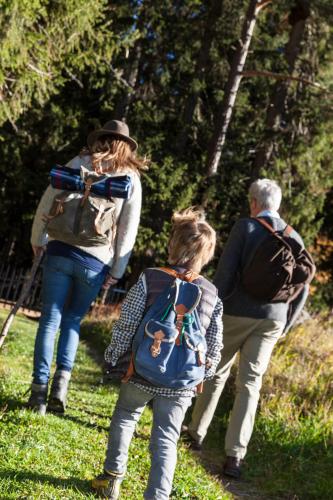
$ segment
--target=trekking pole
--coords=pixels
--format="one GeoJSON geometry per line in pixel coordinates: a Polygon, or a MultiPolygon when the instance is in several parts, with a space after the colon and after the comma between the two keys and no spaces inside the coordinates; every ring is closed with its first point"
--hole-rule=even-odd
{"type": "Polygon", "coordinates": [[[24,281],[20,295],[18,299],[13,307],[4,323],[0,333],[0,350],[8,333],[13,320],[18,310],[23,304],[30,290],[35,278],[36,273],[41,262],[43,255],[43,251],[40,254],[34,257],[33,264],[24,281]]]}

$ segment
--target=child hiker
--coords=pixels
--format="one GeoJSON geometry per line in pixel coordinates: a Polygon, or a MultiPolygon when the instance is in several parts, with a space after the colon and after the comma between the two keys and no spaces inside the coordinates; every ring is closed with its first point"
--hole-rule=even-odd
{"type": "Polygon", "coordinates": [[[153,424],[150,441],[151,465],[148,483],[144,496],[146,500],[165,500],[170,496],[177,457],[177,444],[185,413],[197,391],[197,383],[214,375],[222,346],[222,303],[213,284],[199,274],[202,268],[213,256],[216,239],[215,231],[205,220],[203,212],[191,208],[174,214],[172,218],[172,226],[168,249],[168,268],[147,268],[129,292],[122,307],[120,318],[113,327],[111,345],[106,349],[105,358],[113,366],[131,350],[133,362],[122,382],[119,397],[112,417],[103,473],[92,481],[92,487],[102,496],[114,500],[119,497],[120,486],[125,474],[129,448],[135,427],[146,405],[151,401],[153,410],[153,424]],[[162,319],[156,320],[155,310],[167,300],[171,301],[162,319]],[[170,374],[180,362],[181,356],[185,356],[184,367],[176,376],[170,374]],[[179,337],[168,337],[169,330],[179,332],[179,337]],[[158,366],[159,370],[154,373],[154,367],[158,366]],[[141,331],[143,336],[136,340],[141,331]]]}

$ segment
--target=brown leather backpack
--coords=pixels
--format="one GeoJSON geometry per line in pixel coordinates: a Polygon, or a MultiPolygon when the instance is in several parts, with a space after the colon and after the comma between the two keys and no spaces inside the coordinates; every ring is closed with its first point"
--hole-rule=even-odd
{"type": "Polygon", "coordinates": [[[308,251],[304,248],[293,238],[290,235],[293,230],[291,226],[287,225],[283,233],[275,231],[273,227],[266,221],[260,218],[255,219],[270,232],[265,239],[258,247],[253,256],[243,270],[241,276],[241,284],[245,291],[254,297],[269,302],[291,302],[302,290],[306,284],[311,282],[315,274],[316,268],[313,260],[308,251]]]}

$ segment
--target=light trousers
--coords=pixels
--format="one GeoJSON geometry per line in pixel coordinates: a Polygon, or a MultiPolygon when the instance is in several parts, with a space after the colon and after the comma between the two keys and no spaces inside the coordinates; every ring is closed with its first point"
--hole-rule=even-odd
{"type": "Polygon", "coordinates": [[[224,345],[221,359],[214,378],[205,382],[203,392],[197,397],[188,431],[200,444],[203,440],[213,417],[220,397],[237,354],[239,351],[239,365],[236,383],[236,393],[226,435],[225,444],[226,455],[240,458],[244,458],[253,429],[263,376],[268,366],[274,346],[282,334],[284,327],[284,322],[267,319],[257,319],[224,315],[224,345]]]}

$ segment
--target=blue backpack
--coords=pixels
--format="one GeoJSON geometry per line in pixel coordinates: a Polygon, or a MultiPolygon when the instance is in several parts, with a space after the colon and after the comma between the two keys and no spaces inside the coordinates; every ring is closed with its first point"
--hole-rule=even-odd
{"type": "MultiPolygon", "coordinates": [[[[207,346],[204,333],[203,335],[197,308],[202,294],[200,287],[195,284],[176,277],[173,283],[166,288],[149,308],[141,322],[139,327],[133,339],[132,348],[132,356],[135,372],[153,385],[176,389],[187,388],[193,388],[201,383],[204,378],[207,346]]],[[[177,275],[175,271],[161,268],[170,274],[177,275]]]]}

